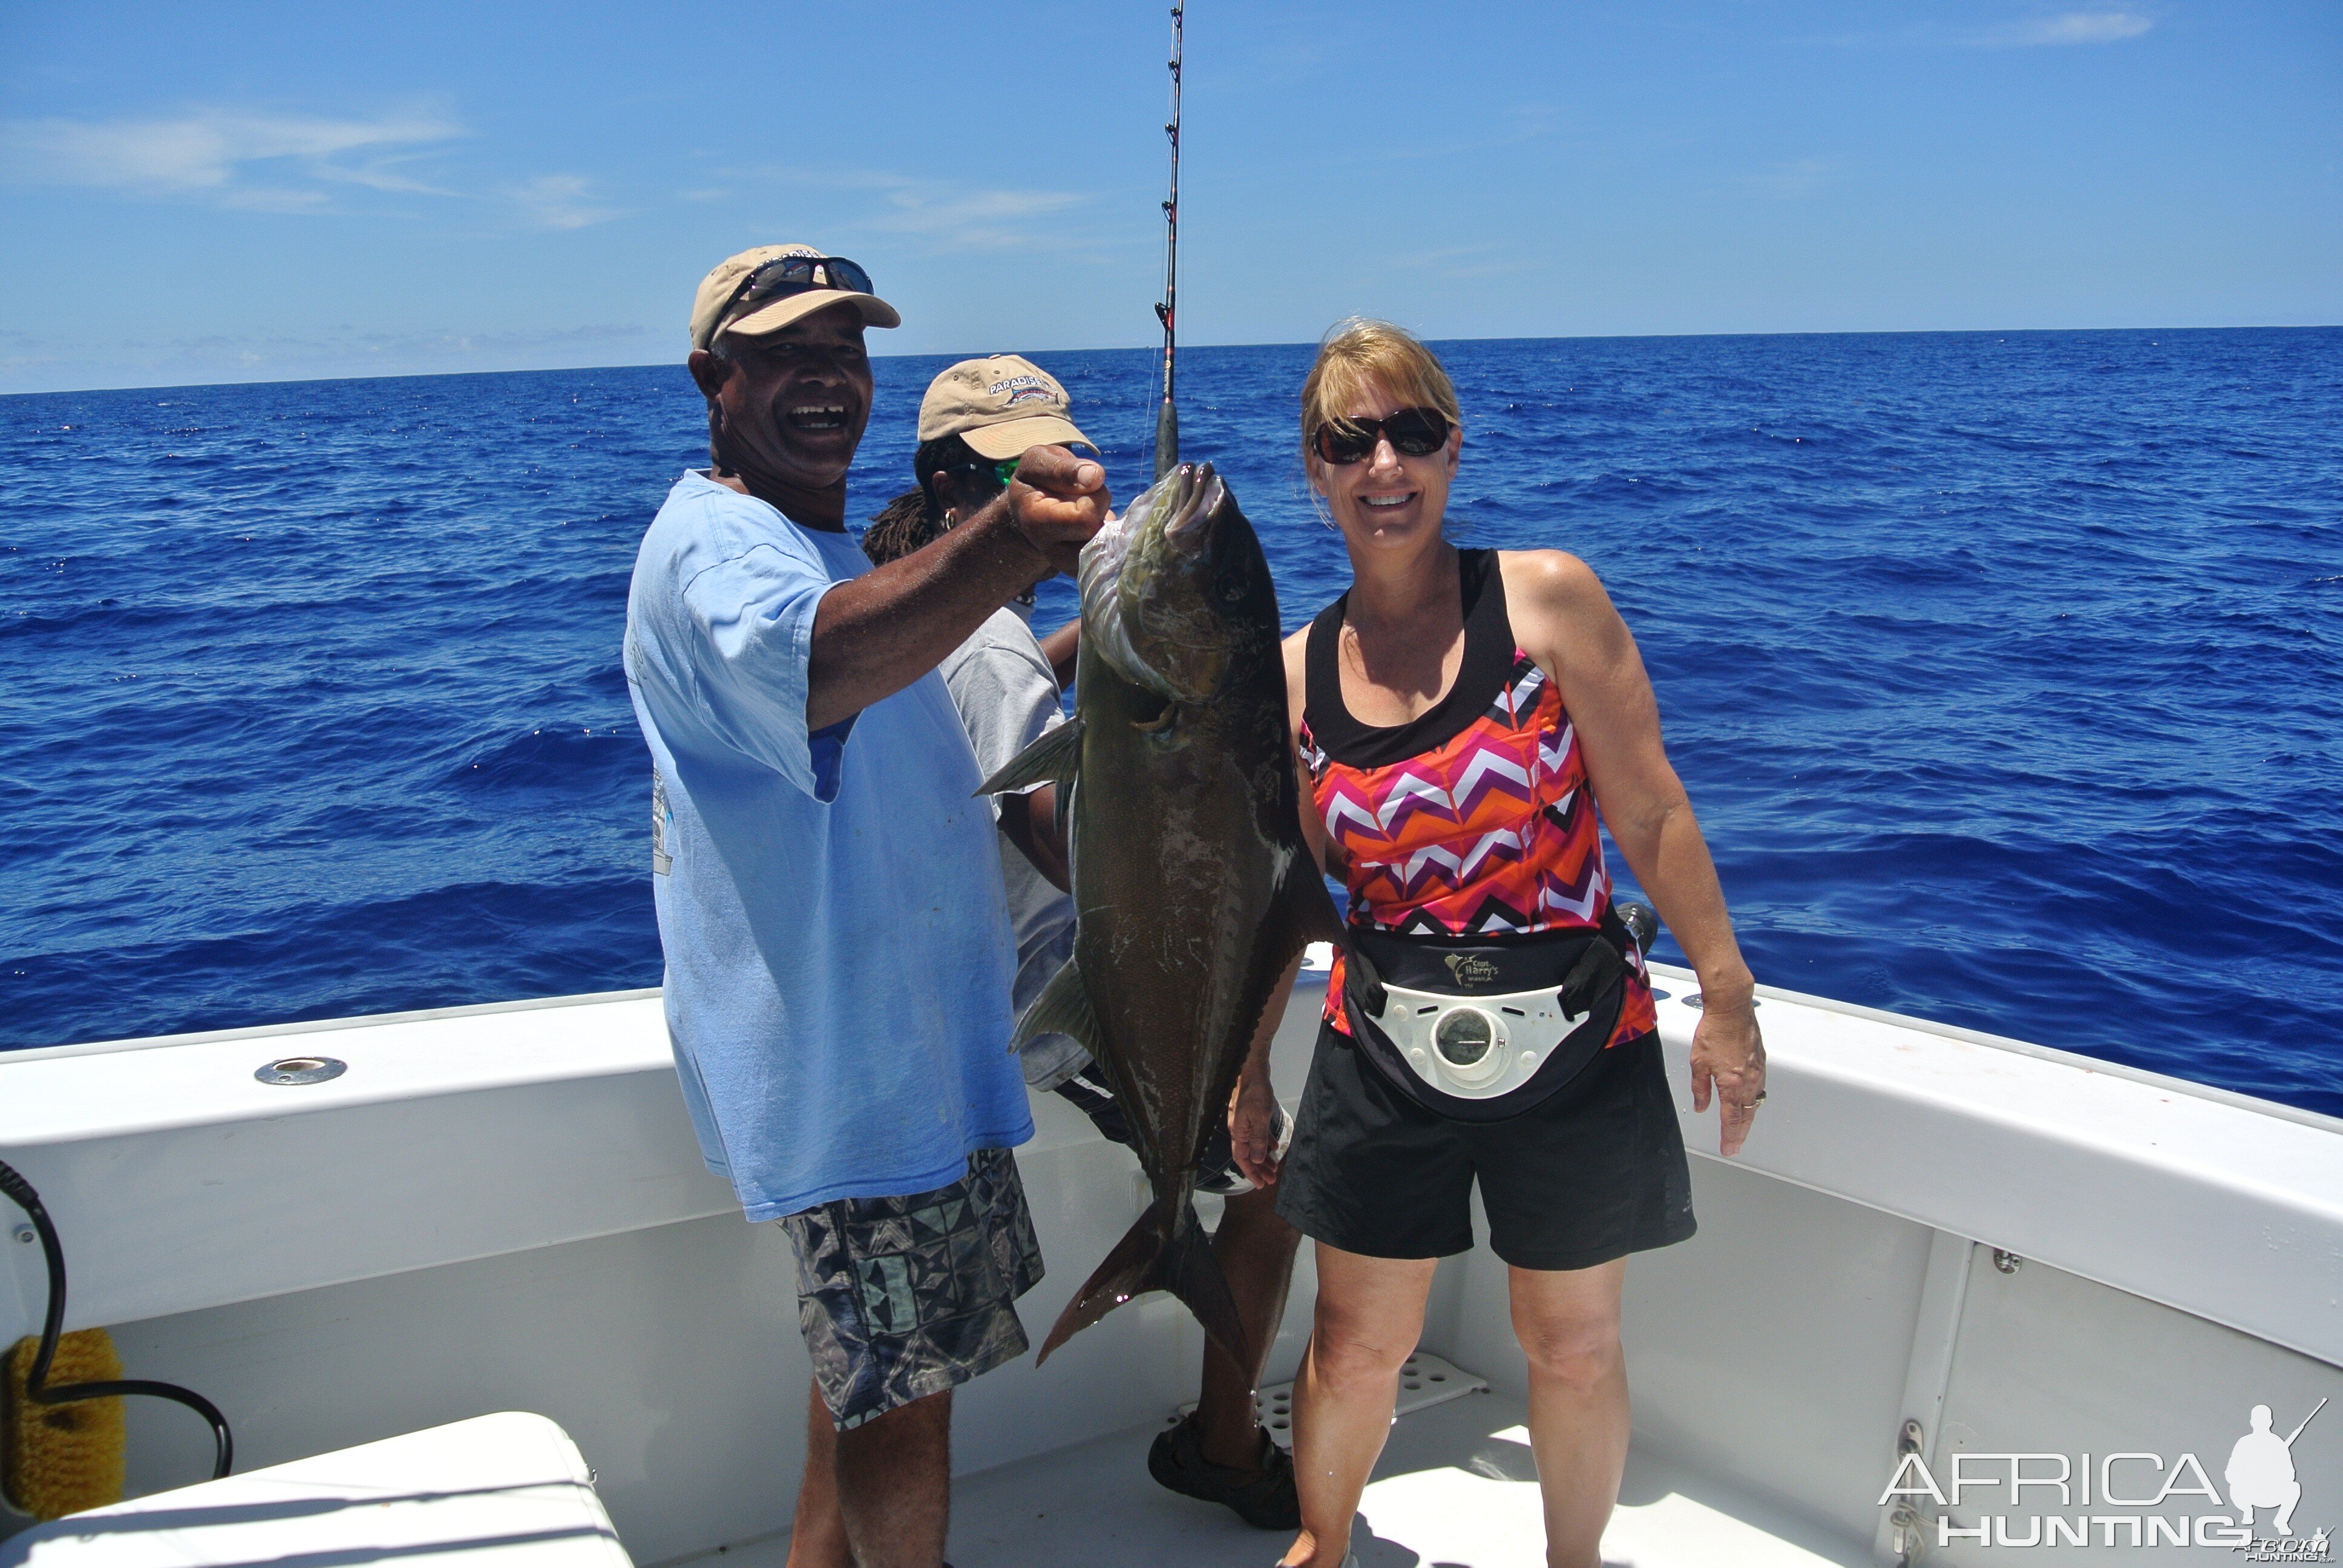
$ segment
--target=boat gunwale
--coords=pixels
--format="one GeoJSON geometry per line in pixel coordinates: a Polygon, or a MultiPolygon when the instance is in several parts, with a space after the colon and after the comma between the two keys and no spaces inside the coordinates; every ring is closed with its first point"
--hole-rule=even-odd
{"type": "MultiPolygon", "coordinates": [[[[2013,1053],[2130,1081],[2343,1135],[2343,1117],[2084,1053],[1936,1020],[1761,983],[1755,990],[1757,996],[2013,1053]]],[[[1697,989],[1697,979],[1692,970],[1652,960],[1646,965],[1651,972],[1697,989]]]]}
{"type": "MultiPolygon", "coordinates": [[[[2279,1222],[2265,1238],[2328,1255],[2343,1225],[2331,1179],[2343,1169],[2343,1124],[2314,1113],[2274,1118],[2263,1101],[2020,1041],[1763,987],[1784,1005],[1781,1086],[1812,1082],[1776,1108],[1775,1138],[1759,1137],[1734,1167],[1864,1208],[2037,1258],[2064,1270],[2340,1365],[2343,1343],[2328,1313],[2307,1310],[2309,1281],[2285,1293],[2292,1308],[2247,1310],[2220,1292],[2181,1287],[2168,1269],[2110,1256],[2108,1236],[2073,1245],[2046,1236],[2020,1192],[1960,1201],[1915,1181],[1911,1163],[1854,1121],[1845,1140],[1813,1120],[1861,1101],[1897,1108],[1939,1152],[1961,1158],[2038,1146],[2044,1161],[2112,1159],[2157,1195],[2194,1191],[2279,1222]],[[1796,1018],[1809,1006],[1821,1030],[1809,1058],[1796,1018]],[[1877,1052],[1880,1038],[1899,1034],[1906,1048],[1877,1052]]],[[[611,1125],[538,1150],[548,1165],[523,1179],[538,1185],[563,1171],[560,1201],[572,1208],[594,1192],[630,1211],[618,1224],[568,1211],[558,1223],[483,1211],[478,1238],[377,1271],[351,1260],[263,1290],[206,1294],[186,1305],[213,1304],[497,1251],[714,1215],[730,1207],[729,1191],[707,1176],[673,1090],[649,1087],[674,1070],[656,990],[380,1015],[348,1026],[403,1024],[422,1032],[412,1058],[396,1039],[349,1042],[354,1068],[380,1067],[297,1091],[256,1086],[236,1042],[332,1030],[309,1022],[173,1038],[137,1050],[187,1045],[186,1070],[162,1070],[137,1104],[92,1091],[116,1075],[143,1076],[130,1049],[0,1054],[0,1088],[35,1089],[26,1108],[56,1114],[48,1128],[0,1129],[0,1143],[39,1181],[49,1168],[70,1208],[78,1177],[96,1178],[136,1141],[167,1138],[141,1156],[191,1174],[220,1150],[242,1148],[237,1181],[258,1181],[250,1162],[269,1146],[312,1160],[349,1160],[367,1146],[338,1144],[403,1104],[419,1109],[458,1096],[488,1095],[469,1116],[541,1117],[568,1096],[620,1091],[611,1125]],[[558,1015],[591,1000],[613,1004],[590,1026],[561,1027],[558,1015]]],[[[1685,970],[1655,964],[1673,1092],[1692,1153],[1716,1158],[1693,1132],[1683,1058],[1697,1022],[1685,970]]],[[[1315,1035],[1322,971],[1306,972],[1280,1030],[1280,1052],[1297,1066],[1315,1035]]],[[[156,1245],[151,1214],[127,1228],[141,1239],[119,1258],[93,1257],[100,1278],[156,1245]]],[[[2099,1216],[2137,1244],[2137,1207],[2107,1199],[2099,1216]]],[[[141,1312],[106,1311],[76,1295],[93,1322],[185,1309],[140,1297],[141,1312]]],[[[385,1153],[385,1171],[403,1182],[418,1180],[404,1158],[385,1153]]],[[[209,1224],[222,1193],[186,1196],[209,1224]]],[[[492,1167],[509,1151],[482,1148],[473,1162],[492,1167]]],[[[1037,1137],[1034,1153],[1060,1147],[1065,1136],[1037,1137]]],[[[1097,1136],[1086,1123],[1065,1131],[1079,1142],[1097,1136]]],[[[1986,1189],[2007,1183],[1985,1171],[1986,1189]]]]}
{"type": "MultiPolygon", "coordinates": [[[[2343,1136],[2343,1117],[2080,1052],[1914,1015],[1761,983],[1755,990],[1758,996],[2099,1073],[2343,1136]]],[[[638,1000],[662,996],[660,986],[447,1006],[324,1020],[300,1020],[44,1047],[0,1049],[0,1070],[13,1063],[354,1030],[533,1010],[638,1000]]],[[[1698,980],[1691,970],[1654,960],[1646,963],[1650,974],[1696,989],[1698,980]]],[[[1326,969],[1313,962],[1297,976],[1296,990],[1325,983],[1326,969]]]]}

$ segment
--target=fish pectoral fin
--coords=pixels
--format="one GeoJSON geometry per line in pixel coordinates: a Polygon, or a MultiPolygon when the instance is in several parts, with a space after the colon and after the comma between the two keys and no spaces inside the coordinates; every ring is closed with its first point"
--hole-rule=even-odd
{"type": "Polygon", "coordinates": [[[1049,729],[980,785],[975,793],[981,796],[1017,792],[1049,783],[1068,784],[1079,775],[1084,722],[1078,717],[1049,729]]]}
{"type": "Polygon", "coordinates": [[[1281,892],[1290,917],[1292,950],[1285,956],[1285,962],[1308,941],[1327,940],[1342,952],[1344,959],[1345,989],[1373,1016],[1380,1017],[1387,997],[1378,970],[1351,939],[1351,933],[1336,910],[1315,865],[1299,859],[1290,869],[1281,892]]]}
{"type": "Polygon", "coordinates": [[[1327,941],[1339,947],[1346,945],[1349,933],[1316,866],[1305,857],[1298,857],[1288,870],[1279,894],[1289,914],[1294,951],[1312,941],[1327,941]]]}
{"type": "Polygon", "coordinates": [[[1009,1050],[1013,1053],[1032,1038],[1050,1033],[1064,1034],[1079,1042],[1096,1058],[1101,1054],[1101,1043],[1094,1010],[1084,980],[1074,959],[1070,958],[1026,1010],[1019,1023],[1009,1050]]]}

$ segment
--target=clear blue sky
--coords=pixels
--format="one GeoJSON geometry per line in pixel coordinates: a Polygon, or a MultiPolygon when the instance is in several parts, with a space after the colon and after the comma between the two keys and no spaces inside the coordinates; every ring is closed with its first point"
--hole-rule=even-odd
{"type": "MultiPolygon", "coordinates": [[[[1159,282],[1167,15],[1163,4],[0,4],[0,390],[655,362],[680,357],[690,288],[716,258],[765,239],[806,240],[865,262],[906,319],[882,353],[1103,347],[1149,342],[1159,282]]],[[[2343,5],[2140,0],[1954,4],[1300,4],[1193,0],[1183,198],[1183,333],[1193,342],[1304,341],[1354,310],[1449,337],[2335,323],[2343,320],[2343,5]]]]}

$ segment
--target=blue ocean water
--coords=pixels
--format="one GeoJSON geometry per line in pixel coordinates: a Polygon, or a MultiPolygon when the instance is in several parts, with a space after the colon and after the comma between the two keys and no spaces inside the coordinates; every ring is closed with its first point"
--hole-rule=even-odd
{"type": "MultiPolygon", "coordinates": [[[[1451,521],[1460,543],[1569,548],[1598,569],[1638,638],[1752,963],[1762,980],[2036,1040],[2332,1112],[2343,1102],[2343,329],[1487,341],[1443,345],[1468,422],[1451,521]]],[[[671,481],[705,455],[702,408],[679,367],[33,396],[0,398],[0,800],[15,829],[0,841],[0,1045],[21,1047],[654,984],[660,970],[648,883],[648,764],[618,668],[622,609],[636,541],[671,481]]],[[[1315,520],[1295,457],[1294,402],[1307,347],[1193,349],[1182,358],[1185,455],[1218,460],[1268,544],[1289,625],[1303,620],[1346,581],[1340,541],[1315,520]]],[[[1149,353],[1049,355],[1126,499],[1143,481],[1153,410],[1149,353]]],[[[852,493],[858,520],[906,486],[916,399],[942,359],[879,360],[879,401],[852,493]]]]}

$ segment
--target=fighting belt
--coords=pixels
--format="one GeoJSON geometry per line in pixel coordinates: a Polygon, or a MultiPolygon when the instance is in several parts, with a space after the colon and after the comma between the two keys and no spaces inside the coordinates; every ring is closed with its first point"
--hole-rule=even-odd
{"type": "Polygon", "coordinates": [[[1609,1040],[1624,1002],[1632,933],[1607,906],[1599,928],[1507,936],[1450,937],[1406,935],[1350,928],[1350,944],[1369,964],[1347,963],[1343,1002],[1353,1041],[1393,1086],[1434,1113],[1461,1121],[1496,1121],[1516,1116],[1540,1104],[1583,1071],[1609,1040]]]}

